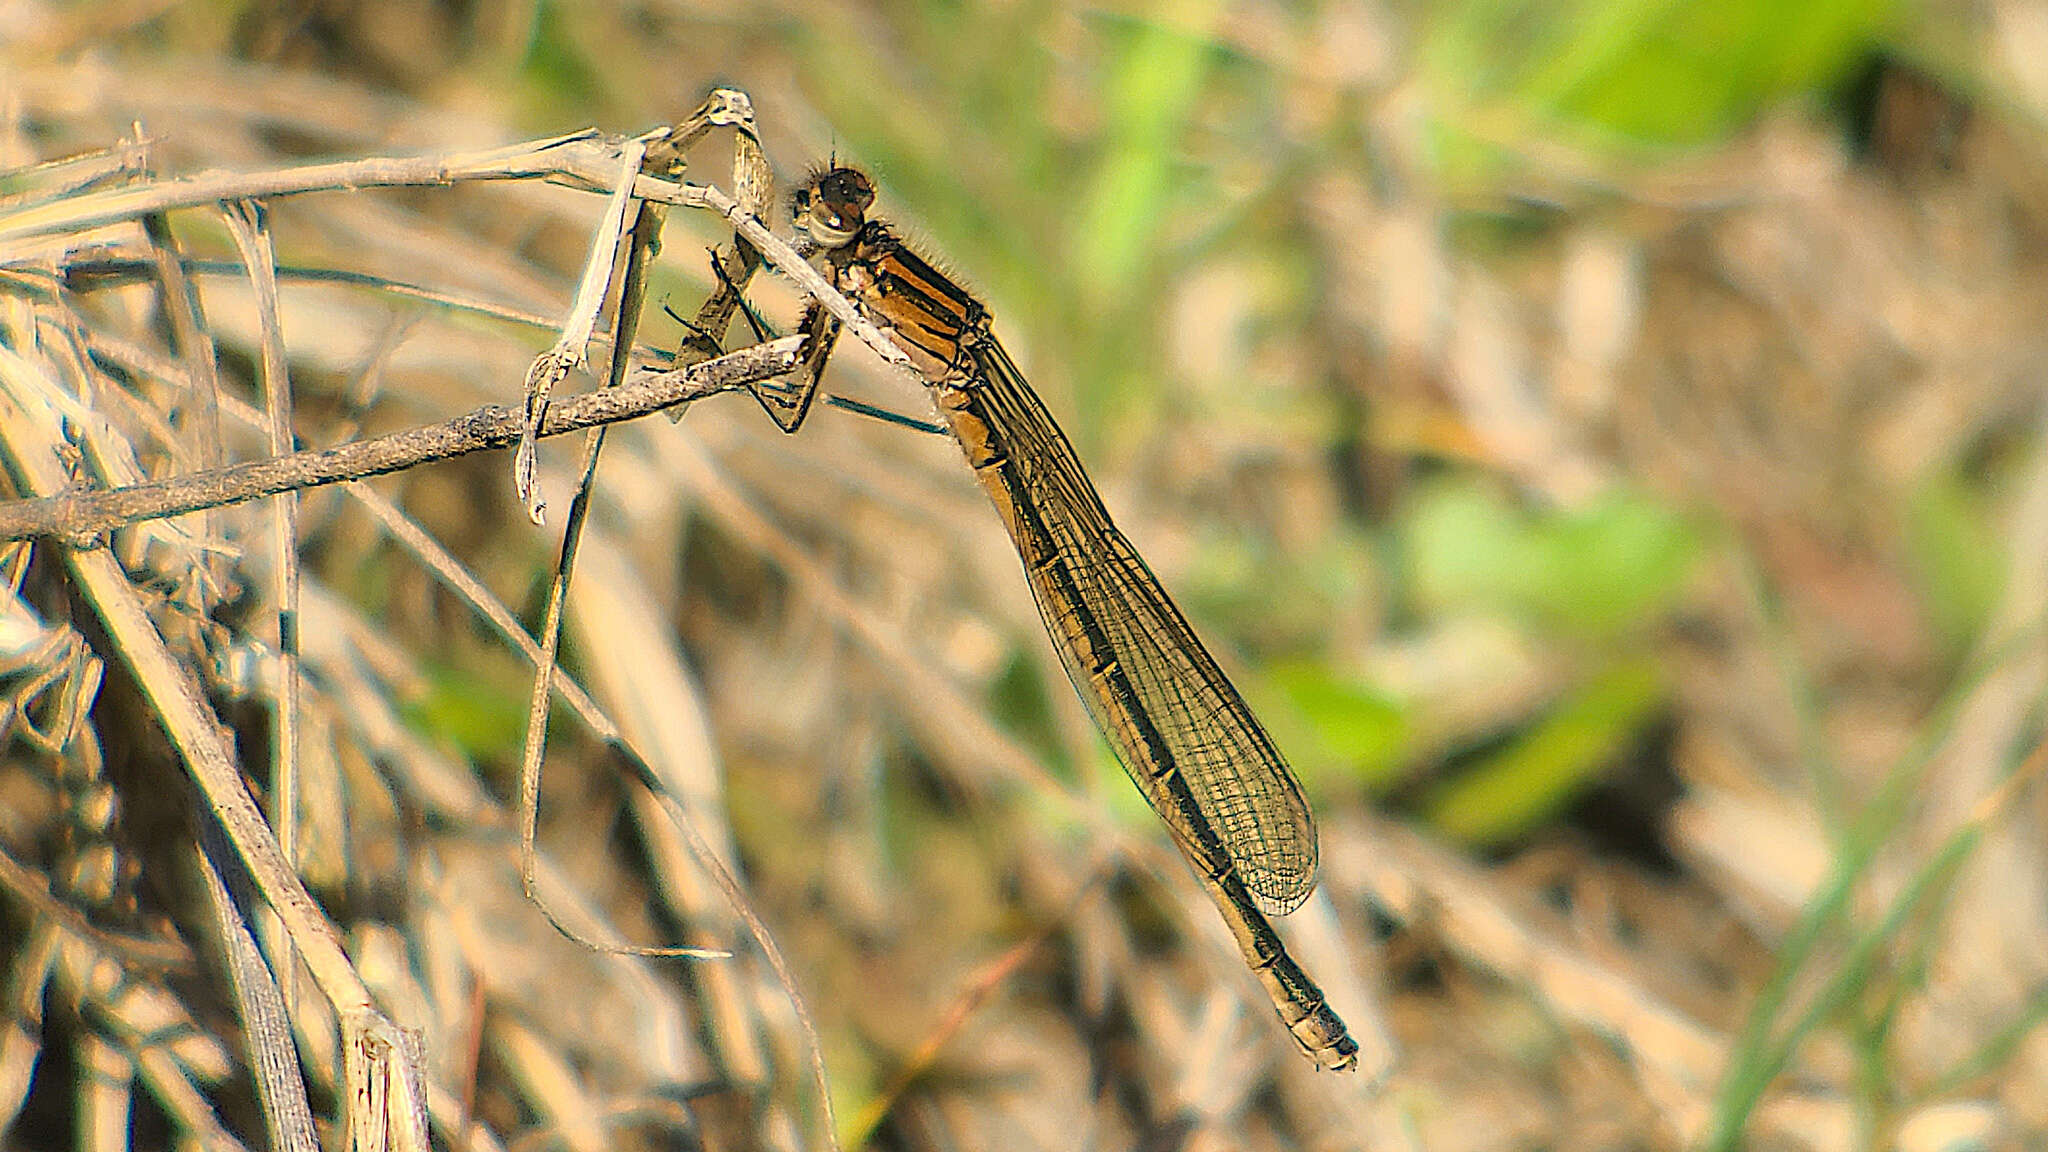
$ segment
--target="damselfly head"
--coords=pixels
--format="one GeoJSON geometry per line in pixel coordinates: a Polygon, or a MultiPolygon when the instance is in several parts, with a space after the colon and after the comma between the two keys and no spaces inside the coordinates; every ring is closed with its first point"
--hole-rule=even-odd
{"type": "Polygon", "coordinates": [[[864,173],[849,167],[830,167],[814,174],[797,187],[792,198],[793,224],[798,234],[825,250],[840,248],[851,242],[864,224],[868,208],[872,206],[875,196],[873,185],[864,173]]]}

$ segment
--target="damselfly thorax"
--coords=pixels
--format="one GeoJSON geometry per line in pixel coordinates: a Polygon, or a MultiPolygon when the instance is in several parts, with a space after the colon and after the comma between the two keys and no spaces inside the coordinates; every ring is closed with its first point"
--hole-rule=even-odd
{"type": "Polygon", "coordinates": [[[797,232],[818,253],[836,287],[866,310],[881,326],[893,330],[921,376],[929,381],[972,382],[963,378],[976,376],[968,346],[990,338],[990,314],[982,303],[907,247],[886,223],[865,217],[875,195],[866,175],[848,167],[824,171],[797,189],[792,202],[797,232]]]}

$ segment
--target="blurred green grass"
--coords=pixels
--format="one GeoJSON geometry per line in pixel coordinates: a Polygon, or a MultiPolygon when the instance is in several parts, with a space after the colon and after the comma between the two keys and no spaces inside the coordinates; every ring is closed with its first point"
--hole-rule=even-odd
{"type": "Polygon", "coordinates": [[[1808,0],[1802,3],[1737,0],[1686,3],[1669,0],[1572,0],[1566,3],[1472,0],[1439,8],[1422,43],[1420,72],[1438,102],[1434,125],[1446,172],[1459,184],[1497,170],[1517,141],[1549,137],[1621,157],[1712,145],[1746,126],[1772,103],[1822,97],[1892,29],[1899,6],[1887,0],[1808,0]]]}
{"type": "MultiPolygon", "coordinates": [[[[1298,181],[1359,166],[1358,143],[1338,120],[1290,131],[1282,66],[1224,32],[1228,9],[1209,0],[1184,0],[1113,12],[1051,5],[908,4],[852,15],[824,14],[786,28],[811,98],[829,113],[839,149],[878,171],[892,212],[907,217],[956,271],[993,296],[1007,338],[1026,347],[1033,374],[1096,471],[1116,476],[1179,410],[1164,298],[1197,269],[1237,259],[1307,270],[1329,260],[1298,221],[1298,181]]],[[[1204,629],[1255,663],[1248,691],[1275,722],[1312,790],[1383,789],[1422,770],[1411,701],[1361,678],[1299,622],[1339,616],[1379,578],[1359,570],[1389,555],[1401,560],[1385,596],[1420,612],[1411,629],[1461,615],[1508,620],[1532,650],[1559,653],[1572,670],[1550,704],[1423,807],[1442,832],[1489,845],[1529,833],[1590,786],[1658,712],[1662,691],[1649,654],[1712,534],[1644,492],[1614,492],[1585,508],[1546,507],[1456,480],[1411,487],[1367,526],[1361,547],[1289,549],[1258,544],[1260,527],[1206,545],[1257,560],[1200,564],[1188,601],[1204,629]]],[[[1416,72],[1429,92],[1433,177],[1482,210],[1516,216],[1513,149],[1544,140],[1610,166],[1712,145],[1787,102],[1822,109],[1843,76],[1901,25],[1896,5],[1865,0],[1792,4],[1602,0],[1556,5],[1473,0],[1420,12],[1416,72]]],[[[1276,374],[1247,385],[1205,418],[1331,429],[1319,381],[1276,374]]],[[[1950,541],[1929,541],[1929,589],[1964,628],[1988,591],[1950,563],[1950,541]]],[[[1308,277],[1246,323],[1287,328],[1329,306],[1308,277]]],[[[1011,699],[998,709],[1031,728],[1043,723],[1042,701],[1011,699]]],[[[1952,530],[1953,519],[1928,514],[1925,532],[1952,530]]]]}

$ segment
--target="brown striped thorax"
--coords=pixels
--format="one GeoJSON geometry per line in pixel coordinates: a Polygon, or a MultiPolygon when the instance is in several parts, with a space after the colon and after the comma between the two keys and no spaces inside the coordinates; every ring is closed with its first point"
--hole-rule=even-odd
{"type": "Polygon", "coordinates": [[[792,200],[792,221],[801,253],[821,260],[834,286],[861,305],[876,322],[892,329],[920,374],[929,380],[966,385],[972,373],[967,349],[989,332],[990,314],[981,302],[906,246],[885,223],[866,217],[876,197],[870,179],[855,168],[833,167],[816,172],[795,189],[792,200]]]}

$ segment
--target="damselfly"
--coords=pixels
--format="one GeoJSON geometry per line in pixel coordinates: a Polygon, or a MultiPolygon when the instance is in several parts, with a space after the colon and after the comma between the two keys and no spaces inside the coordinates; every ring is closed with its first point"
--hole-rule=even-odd
{"type": "MultiPolygon", "coordinates": [[[[1273,742],[1138,553],[1111,520],[1074,450],[992,332],[990,312],[980,301],[906,247],[884,222],[867,217],[875,196],[871,182],[858,170],[836,166],[815,174],[796,190],[792,205],[797,244],[872,321],[892,331],[910,358],[1014,540],[1047,632],[1072,682],[1141,793],[1171,830],[1296,1041],[1323,1068],[1353,1069],[1358,1048],[1320,990],[1289,955],[1264,913],[1285,914],[1300,905],[1314,888],[1318,853],[1315,823],[1299,786],[1273,742]]],[[[801,425],[840,324],[814,302],[804,320],[812,339],[802,376],[788,393],[757,392],[781,428],[801,425]]]]}

